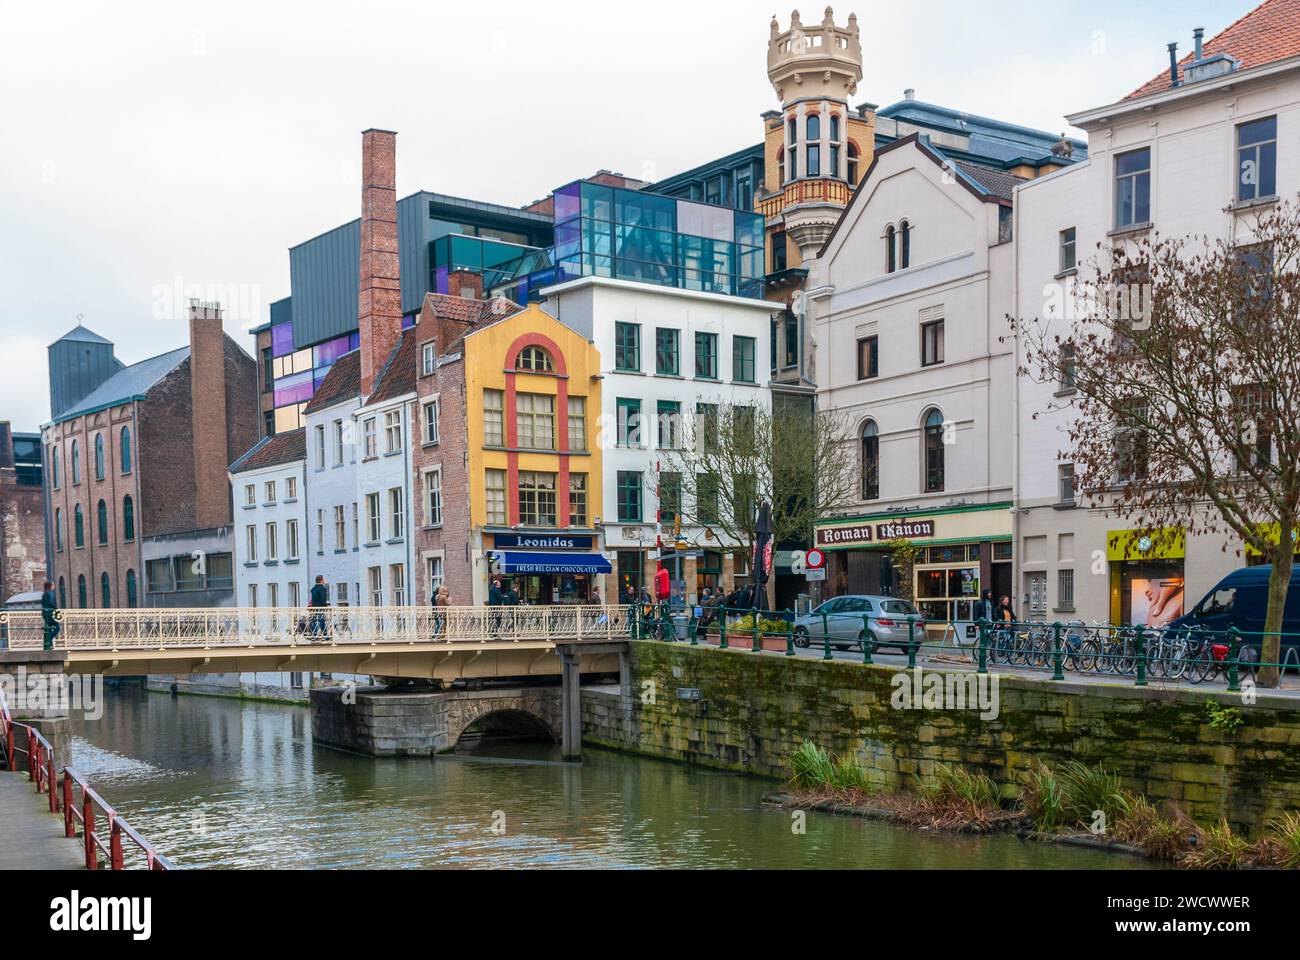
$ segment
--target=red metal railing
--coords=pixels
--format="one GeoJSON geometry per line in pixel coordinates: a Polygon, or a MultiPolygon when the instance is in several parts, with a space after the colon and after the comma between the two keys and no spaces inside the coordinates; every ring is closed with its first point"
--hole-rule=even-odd
{"type": "MultiPolygon", "coordinates": [[[[146,868],[150,870],[172,870],[177,869],[132,827],[69,766],[63,769],[61,802],[66,837],[76,839],[78,823],[82,828],[86,869],[97,870],[101,854],[112,870],[126,870],[123,836],[144,854],[146,868]],[[103,841],[97,824],[102,819],[108,831],[108,842],[103,841]],[[80,806],[75,802],[77,787],[82,793],[80,806]]],[[[18,753],[26,754],[28,774],[38,793],[47,794],[50,813],[60,813],[60,791],[57,787],[55,752],[44,736],[32,726],[14,721],[0,688],[0,728],[3,732],[7,770],[16,771],[15,760],[18,753]],[[27,745],[25,749],[16,747],[14,735],[16,728],[26,731],[27,745]]]]}

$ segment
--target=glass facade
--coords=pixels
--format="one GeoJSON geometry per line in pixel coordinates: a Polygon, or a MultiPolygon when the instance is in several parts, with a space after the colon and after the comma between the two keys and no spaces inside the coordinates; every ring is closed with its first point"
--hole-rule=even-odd
{"type": "Polygon", "coordinates": [[[580,181],[555,190],[555,244],[546,263],[538,269],[536,255],[529,255],[534,264],[502,265],[504,293],[523,304],[542,287],[586,276],[607,277],[760,299],[764,294],[764,226],[762,216],[741,210],[580,181]],[[517,278],[511,282],[503,276],[512,271],[517,278]]]}
{"type": "Polygon", "coordinates": [[[301,350],[294,350],[292,322],[284,322],[272,327],[269,375],[274,407],[274,426],[277,433],[294,430],[304,425],[302,409],[311,398],[335,361],[345,354],[359,348],[359,333],[354,333],[338,337],[301,350]]]}

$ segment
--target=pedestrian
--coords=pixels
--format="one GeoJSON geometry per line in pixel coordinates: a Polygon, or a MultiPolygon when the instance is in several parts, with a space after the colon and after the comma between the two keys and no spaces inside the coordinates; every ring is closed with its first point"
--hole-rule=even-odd
{"type": "MultiPolygon", "coordinates": [[[[487,604],[490,608],[498,608],[505,604],[505,595],[502,588],[500,579],[495,579],[491,582],[487,604]]],[[[499,609],[493,609],[489,615],[489,630],[493,638],[499,637],[502,615],[499,609]]]]}
{"type": "Polygon", "coordinates": [[[992,591],[987,589],[982,592],[980,601],[976,604],[975,615],[976,621],[984,621],[993,622],[997,617],[997,611],[994,604],[992,591]]]}
{"type": "Polygon", "coordinates": [[[521,604],[521,598],[517,588],[517,584],[512,581],[505,594],[504,599],[505,606],[517,606],[521,604]]]}
{"type": "Polygon", "coordinates": [[[327,624],[325,610],[330,606],[329,597],[329,592],[324,575],[317,575],[309,597],[309,606],[313,611],[310,616],[310,635],[313,639],[326,636],[327,632],[327,624]]]}
{"type": "Polygon", "coordinates": [[[48,650],[54,650],[54,641],[61,631],[61,625],[58,621],[56,614],[58,607],[57,599],[52,582],[44,581],[41,602],[43,629],[43,649],[48,650]]]}
{"type": "Polygon", "coordinates": [[[439,585],[436,589],[432,601],[432,605],[435,609],[434,616],[434,636],[443,636],[447,626],[447,614],[444,608],[450,607],[449,593],[445,585],[439,585]]]}
{"type": "Polygon", "coordinates": [[[1018,621],[1009,596],[1004,595],[1001,599],[998,610],[997,619],[1007,624],[1013,624],[1018,621]]]}

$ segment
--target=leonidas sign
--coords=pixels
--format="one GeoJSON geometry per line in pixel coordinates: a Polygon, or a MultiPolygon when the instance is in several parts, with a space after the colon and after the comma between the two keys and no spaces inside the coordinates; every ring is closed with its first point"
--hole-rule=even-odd
{"type": "Polygon", "coordinates": [[[901,539],[911,540],[920,539],[930,539],[935,537],[935,524],[933,520],[902,520],[876,524],[867,524],[821,528],[817,530],[817,544],[822,547],[839,547],[856,544],[881,543],[901,539]]]}

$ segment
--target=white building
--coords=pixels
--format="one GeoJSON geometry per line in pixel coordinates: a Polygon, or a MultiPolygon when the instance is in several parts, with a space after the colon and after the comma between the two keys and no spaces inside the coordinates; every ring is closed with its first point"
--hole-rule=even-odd
{"type": "MultiPolygon", "coordinates": [[[[770,407],[770,321],[784,306],[761,300],[598,277],[583,277],[546,290],[543,309],[594,342],[600,353],[603,375],[601,422],[603,504],[595,523],[603,528],[605,547],[615,570],[605,588],[607,599],[616,597],[620,584],[650,585],[657,563],[656,537],[671,545],[674,532],[670,518],[657,530],[658,492],[673,482],[671,470],[655,452],[680,445],[694,419],[707,405],[770,407]]],[[[731,586],[734,577],[746,573],[736,568],[735,544],[707,540],[704,529],[687,527],[681,533],[696,555],[669,559],[666,564],[688,603],[705,587],[731,586]]]]}
{"type": "MultiPolygon", "coordinates": [[[[1067,118],[1089,134],[1089,161],[1021,187],[1017,190],[1018,317],[1046,319],[1048,305],[1089,258],[1156,231],[1165,238],[1201,234],[1249,243],[1252,213],[1300,192],[1300,19],[1300,1],[1272,0],[1201,47],[1179,66],[1176,86],[1168,70],[1123,100],[1067,118]]],[[[1015,444],[1017,579],[1027,611],[1043,618],[1141,622],[1147,591],[1154,585],[1183,594],[1180,605],[1188,610],[1228,572],[1244,564],[1239,543],[1208,536],[1160,538],[1162,545],[1134,535],[1099,500],[1074,492],[1073,466],[1060,457],[1071,447],[1066,433],[1073,417],[1069,382],[1042,385],[1020,380],[1015,444]]]]}
{"type": "Polygon", "coordinates": [[[235,519],[235,568],[237,604],[244,607],[305,607],[308,597],[307,530],[307,494],[304,469],[305,459],[304,430],[297,430],[264,438],[229,468],[235,519]]]}

